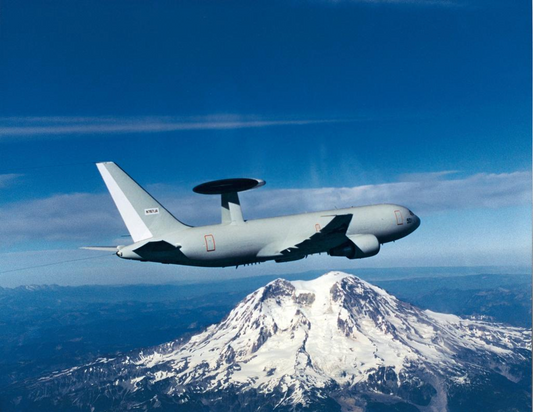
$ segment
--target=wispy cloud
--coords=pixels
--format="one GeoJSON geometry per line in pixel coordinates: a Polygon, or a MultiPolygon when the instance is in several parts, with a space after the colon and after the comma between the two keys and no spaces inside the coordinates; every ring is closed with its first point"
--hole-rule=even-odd
{"type": "MultiPolygon", "coordinates": [[[[423,179],[354,187],[301,189],[259,190],[243,194],[241,200],[246,218],[256,218],[369,204],[380,203],[396,203],[408,206],[423,218],[437,212],[467,209],[493,209],[531,205],[531,171],[518,171],[513,173],[492,174],[482,173],[459,179],[445,179],[450,174],[443,174],[437,179],[423,179]]],[[[127,232],[107,192],[97,195],[84,193],[57,195],[44,199],[8,204],[0,208],[0,239],[11,242],[28,240],[39,241],[77,240],[87,241],[117,237],[127,232]]],[[[158,199],[177,217],[187,223],[195,225],[219,223],[219,200],[195,195],[183,198],[171,195],[172,191],[168,190],[158,199]]]]}
{"type": "Polygon", "coordinates": [[[336,4],[349,3],[353,3],[374,4],[378,5],[382,4],[401,5],[429,6],[451,7],[455,7],[461,5],[461,1],[447,0],[328,0],[328,2],[336,4]]]}
{"type": "Polygon", "coordinates": [[[5,188],[13,184],[15,180],[24,175],[21,174],[0,174],[0,189],[5,188]]]}
{"type": "Polygon", "coordinates": [[[117,219],[118,215],[114,215],[114,211],[106,194],[97,195],[82,193],[55,195],[47,198],[9,204],[0,208],[0,219],[3,223],[0,227],[0,238],[5,235],[4,242],[13,243],[29,240],[39,240],[54,241],[87,239],[91,237],[107,233],[111,230],[116,234],[121,234],[126,231],[117,219]]]}
{"type": "Polygon", "coordinates": [[[277,212],[292,212],[310,211],[380,203],[395,203],[411,207],[416,213],[424,214],[461,209],[495,209],[513,206],[531,204],[531,172],[520,171],[512,173],[495,174],[481,173],[458,179],[444,179],[448,174],[442,174],[440,178],[428,179],[426,174],[415,181],[413,177],[408,181],[352,187],[338,188],[297,189],[250,193],[247,197],[253,198],[251,210],[260,215],[265,215],[271,210],[277,212]]]}
{"type": "Polygon", "coordinates": [[[273,127],[278,126],[297,126],[317,124],[352,122],[362,120],[362,118],[323,118],[319,119],[297,118],[264,118],[257,116],[218,115],[214,116],[190,117],[138,117],[134,118],[126,117],[8,117],[0,118],[0,139],[15,137],[60,137],[76,135],[88,135],[131,133],[153,133],[192,130],[214,130],[273,127]]]}
{"type": "Polygon", "coordinates": [[[411,173],[403,174],[398,177],[398,180],[404,182],[412,182],[429,181],[433,181],[438,180],[444,177],[458,173],[458,171],[454,170],[449,170],[445,171],[434,172],[422,173],[411,173]]]}

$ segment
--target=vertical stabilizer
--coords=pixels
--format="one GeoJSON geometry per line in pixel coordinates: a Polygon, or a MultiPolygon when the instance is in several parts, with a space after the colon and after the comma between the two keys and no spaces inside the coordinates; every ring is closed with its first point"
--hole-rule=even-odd
{"type": "Polygon", "coordinates": [[[167,233],[185,229],[188,227],[179,221],[173,216],[158,202],[117,165],[112,162],[103,162],[96,164],[99,171],[105,183],[134,242],[161,236],[167,233]]]}

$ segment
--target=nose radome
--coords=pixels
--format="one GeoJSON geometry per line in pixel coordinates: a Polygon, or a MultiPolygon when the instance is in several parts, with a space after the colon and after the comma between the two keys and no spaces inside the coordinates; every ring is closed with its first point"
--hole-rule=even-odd
{"type": "Polygon", "coordinates": [[[419,227],[421,223],[421,219],[416,215],[414,216],[415,218],[415,229],[419,227]]]}
{"type": "Polygon", "coordinates": [[[405,208],[403,208],[403,210],[408,217],[407,220],[408,225],[409,233],[411,233],[417,229],[420,226],[421,222],[420,218],[409,209],[405,208]]]}

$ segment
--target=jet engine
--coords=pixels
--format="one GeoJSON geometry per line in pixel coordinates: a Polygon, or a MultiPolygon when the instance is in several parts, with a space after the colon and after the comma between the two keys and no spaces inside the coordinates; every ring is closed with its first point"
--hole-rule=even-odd
{"type": "Polygon", "coordinates": [[[380,248],[379,240],[374,235],[368,234],[356,235],[348,236],[348,241],[341,245],[329,250],[328,254],[331,256],[344,256],[350,259],[360,259],[374,256],[379,252],[380,248]]]}

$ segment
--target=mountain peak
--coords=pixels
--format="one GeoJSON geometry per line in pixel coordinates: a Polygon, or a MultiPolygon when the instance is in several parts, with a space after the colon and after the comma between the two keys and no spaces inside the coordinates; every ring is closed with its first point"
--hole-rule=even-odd
{"type": "MultiPolygon", "coordinates": [[[[373,396],[392,396],[400,399],[406,391],[417,393],[416,403],[438,410],[446,401],[446,382],[460,385],[481,373],[495,373],[513,380],[521,377],[513,375],[512,365],[523,362],[531,348],[529,331],[421,310],[354,276],[340,272],[330,272],[311,281],[290,281],[277,279],[250,294],[237,305],[222,322],[193,337],[183,345],[167,344],[125,359],[109,362],[116,371],[116,385],[126,385],[133,392],[149,390],[155,384],[164,386],[166,395],[178,397],[180,402],[193,396],[239,391],[275,399],[278,406],[308,406],[320,399],[327,399],[329,393],[351,392],[373,396]],[[123,371],[131,366],[135,366],[126,376],[123,371]]],[[[82,380],[93,369],[84,367],[49,378],[50,385],[61,385],[61,381],[79,373],[82,380]]]]}
{"type": "Polygon", "coordinates": [[[331,271],[312,280],[306,281],[293,281],[289,282],[297,289],[314,290],[322,291],[327,288],[331,288],[334,284],[339,282],[346,278],[350,278],[359,281],[364,282],[356,277],[352,275],[342,272],[336,271],[331,271]]]}
{"type": "Polygon", "coordinates": [[[333,301],[339,301],[344,293],[348,293],[356,295],[374,294],[384,296],[395,299],[385,291],[355,276],[342,272],[336,271],[332,271],[312,280],[306,281],[290,281],[280,278],[269,283],[264,287],[254,293],[261,294],[261,302],[271,299],[275,299],[280,304],[280,298],[290,298],[293,302],[298,303],[306,304],[307,307],[324,305],[333,301]]]}

